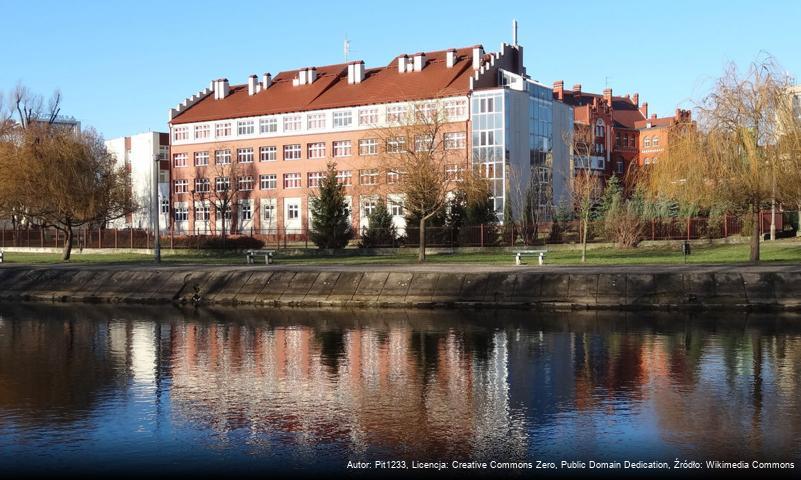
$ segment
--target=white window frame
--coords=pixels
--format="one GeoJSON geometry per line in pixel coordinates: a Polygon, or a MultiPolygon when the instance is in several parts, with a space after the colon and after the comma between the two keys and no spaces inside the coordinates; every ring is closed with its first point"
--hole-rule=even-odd
{"type": "Polygon", "coordinates": [[[275,190],[277,187],[277,174],[261,174],[259,177],[259,186],[260,190],[275,190]]]}
{"type": "Polygon", "coordinates": [[[326,146],[325,142],[316,142],[307,144],[307,159],[322,159],[326,158],[326,146]]]}
{"type": "Polygon", "coordinates": [[[326,128],[326,114],[321,112],[315,112],[307,114],[307,130],[318,130],[326,128]]]}
{"type": "Polygon", "coordinates": [[[348,157],[352,156],[352,140],[341,140],[339,141],[333,141],[332,144],[333,157],[338,158],[344,157],[348,157]]]}
{"type": "Polygon", "coordinates": [[[301,131],[302,127],[302,116],[299,114],[292,115],[287,115],[283,117],[283,132],[292,132],[301,131]]]}
{"type": "Polygon", "coordinates": [[[208,166],[209,162],[209,151],[200,151],[194,153],[194,166],[208,166]]]}
{"type": "Polygon", "coordinates": [[[226,138],[232,136],[232,125],[230,121],[224,122],[219,122],[215,124],[215,138],[226,138]]]}
{"type": "Polygon", "coordinates": [[[342,110],[338,111],[333,111],[333,128],[348,128],[352,126],[353,122],[353,114],[352,110],[342,110]]]}
{"type": "Polygon", "coordinates": [[[359,117],[358,122],[359,126],[369,126],[378,125],[379,109],[374,107],[372,108],[367,108],[359,109],[358,113],[359,117]]]}
{"type": "Polygon", "coordinates": [[[359,155],[363,156],[378,155],[378,139],[374,138],[367,139],[359,139],[359,155]]]}
{"type": "Polygon", "coordinates": [[[195,185],[195,192],[200,193],[205,193],[210,192],[210,179],[203,177],[195,178],[194,187],[195,185]]]}
{"type": "Polygon", "coordinates": [[[188,185],[188,179],[177,179],[175,180],[174,181],[174,193],[178,194],[187,193],[188,193],[189,190],[188,185]]]}
{"type": "Polygon", "coordinates": [[[259,130],[260,134],[276,133],[278,130],[278,119],[275,117],[268,117],[266,118],[261,118],[259,121],[259,130]]]}
{"type": "Polygon", "coordinates": [[[230,164],[232,160],[231,155],[231,149],[223,149],[219,150],[215,150],[215,165],[226,165],[230,164]]]}
{"type": "Polygon", "coordinates": [[[302,188],[302,178],[301,173],[297,172],[293,172],[289,173],[283,173],[283,181],[284,189],[291,189],[302,188]]]}
{"type": "Polygon", "coordinates": [[[277,161],[277,146],[260,146],[259,149],[259,154],[260,162],[266,162],[277,161]]]}
{"type": "Polygon", "coordinates": [[[283,146],[283,161],[293,161],[302,159],[302,144],[288,144],[283,146]]]}
{"type": "Polygon", "coordinates": [[[174,153],[173,156],[173,167],[178,168],[182,168],[187,166],[188,158],[188,153],[174,153]]]}
{"type": "Polygon", "coordinates": [[[241,136],[255,135],[255,120],[251,119],[244,120],[237,120],[237,135],[241,136]]]}

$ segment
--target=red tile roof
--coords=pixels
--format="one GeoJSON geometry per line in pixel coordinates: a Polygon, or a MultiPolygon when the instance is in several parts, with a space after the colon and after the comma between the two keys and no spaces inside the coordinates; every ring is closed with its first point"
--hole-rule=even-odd
{"type": "MultiPolygon", "coordinates": [[[[634,129],[636,121],[645,119],[638,106],[631,98],[627,97],[612,96],[612,117],[616,127],[634,129]]],[[[581,91],[578,95],[572,90],[563,90],[564,102],[575,107],[580,106],[590,105],[597,99],[602,102],[604,99],[603,95],[581,91]]]]}
{"type": "Polygon", "coordinates": [[[291,112],[426,99],[467,94],[469,90],[469,80],[473,73],[472,64],[472,47],[457,49],[457,60],[453,68],[446,68],[446,50],[425,53],[428,64],[419,72],[398,73],[397,57],[385,67],[366,69],[364,80],[358,84],[347,84],[347,63],[317,67],[317,78],[312,84],[293,86],[292,81],[297,75],[299,70],[282,72],[274,77],[269,88],[254,95],[248,95],[247,84],[232,86],[228,97],[216,101],[212,93],[174,117],[170,123],[176,124],[291,112]]]}

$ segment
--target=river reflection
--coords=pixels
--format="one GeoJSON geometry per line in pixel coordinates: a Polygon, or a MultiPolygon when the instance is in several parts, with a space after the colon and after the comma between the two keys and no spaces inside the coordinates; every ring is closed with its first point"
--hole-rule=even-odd
{"type": "Polygon", "coordinates": [[[381,458],[430,459],[655,459],[726,457],[795,460],[801,453],[801,318],[784,316],[691,317],[685,314],[600,312],[543,313],[512,311],[329,311],[249,309],[194,310],[166,307],[4,305],[0,305],[0,467],[30,471],[141,471],[178,472],[218,470],[252,472],[261,469],[341,469],[346,460],[381,458]]]}

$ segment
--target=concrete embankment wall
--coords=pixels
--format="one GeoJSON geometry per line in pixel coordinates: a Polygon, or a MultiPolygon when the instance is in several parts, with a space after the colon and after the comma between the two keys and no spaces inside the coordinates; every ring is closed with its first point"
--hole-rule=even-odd
{"type": "Polygon", "coordinates": [[[712,272],[695,273],[677,272],[647,274],[643,273],[548,273],[532,271],[482,273],[439,272],[333,271],[238,269],[195,271],[188,269],[132,269],[30,268],[0,268],[0,300],[149,303],[192,302],[207,304],[247,304],[307,307],[506,307],[555,309],[572,308],[706,308],[801,309],[801,272],[758,272],[754,273],[712,272]]]}

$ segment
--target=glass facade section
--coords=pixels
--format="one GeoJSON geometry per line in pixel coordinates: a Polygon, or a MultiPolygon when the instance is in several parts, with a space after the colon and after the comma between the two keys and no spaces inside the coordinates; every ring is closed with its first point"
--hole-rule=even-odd
{"type": "Polygon", "coordinates": [[[506,120],[504,114],[504,92],[500,91],[476,92],[473,97],[471,106],[472,118],[472,126],[473,168],[476,169],[490,181],[490,186],[494,200],[494,208],[497,213],[502,214],[504,198],[504,166],[507,156],[505,145],[505,131],[506,120]]]}

